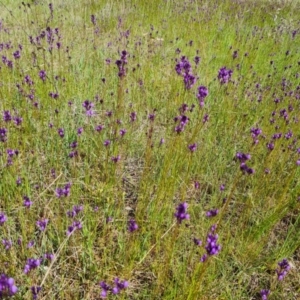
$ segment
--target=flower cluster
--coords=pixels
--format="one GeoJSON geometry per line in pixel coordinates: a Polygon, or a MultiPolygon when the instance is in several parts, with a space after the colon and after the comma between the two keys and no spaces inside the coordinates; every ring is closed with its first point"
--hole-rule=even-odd
{"type": "Polygon", "coordinates": [[[99,283],[100,287],[102,288],[101,295],[102,298],[106,298],[108,293],[109,292],[110,292],[115,295],[119,294],[121,290],[122,290],[126,289],[129,285],[128,281],[122,280],[118,279],[120,278],[115,278],[114,281],[114,286],[111,286],[107,284],[107,283],[103,281],[99,283]]]}
{"type": "Polygon", "coordinates": [[[17,293],[18,289],[15,284],[15,283],[14,279],[4,274],[1,274],[0,277],[0,297],[1,299],[7,296],[12,296],[17,293]]]}
{"type": "Polygon", "coordinates": [[[135,220],[134,219],[130,219],[128,222],[128,230],[129,232],[133,232],[137,230],[138,228],[138,226],[135,220]]]}
{"type": "Polygon", "coordinates": [[[2,225],[7,221],[7,217],[4,213],[0,212],[0,225],[2,225]]]}
{"type": "Polygon", "coordinates": [[[48,219],[40,219],[42,220],[38,220],[36,223],[36,224],[40,231],[45,231],[47,225],[49,221],[48,219]]]}
{"type": "Polygon", "coordinates": [[[55,192],[57,197],[60,198],[64,196],[65,197],[69,196],[70,194],[71,183],[67,183],[64,187],[65,188],[57,188],[55,192]]]}
{"type": "Polygon", "coordinates": [[[199,102],[200,107],[203,107],[204,105],[204,100],[208,95],[208,89],[204,86],[199,86],[198,88],[198,92],[196,96],[199,102]]]}
{"type": "Polygon", "coordinates": [[[250,154],[246,154],[239,152],[236,154],[236,158],[240,161],[240,168],[243,173],[252,174],[255,172],[254,169],[251,168],[246,165],[248,164],[244,163],[248,160],[250,160],[251,156],[250,154]]]}
{"type": "Polygon", "coordinates": [[[221,84],[225,84],[228,83],[232,75],[233,71],[230,69],[225,68],[227,67],[223,67],[219,70],[218,77],[218,78],[221,84]]]}
{"type": "Polygon", "coordinates": [[[77,214],[83,210],[83,205],[75,205],[72,210],[67,211],[67,216],[71,218],[74,218],[77,214]]]}
{"type": "Polygon", "coordinates": [[[71,224],[73,225],[68,226],[67,232],[67,236],[69,236],[76,230],[78,230],[82,229],[82,223],[79,221],[75,221],[71,224]]]}
{"type": "Polygon", "coordinates": [[[177,206],[175,214],[174,214],[177,219],[178,223],[180,224],[183,220],[187,219],[187,221],[190,217],[191,216],[187,213],[187,209],[188,205],[186,202],[184,202],[182,203],[177,206]]]}
{"type": "Polygon", "coordinates": [[[27,260],[26,264],[24,268],[24,273],[27,274],[32,270],[35,269],[40,266],[40,265],[42,261],[42,259],[41,258],[33,259],[35,258],[31,258],[27,259],[27,260]]]}
{"type": "Polygon", "coordinates": [[[221,245],[217,244],[218,238],[218,234],[214,234],[216,229],[216,225],[213,225],[210,230],[207,236],[205,249],[207,253],[202,256],[200,260],[201,262],[205,262],[209,256],[217,255],[220,251],[221,249],[221,245]]]}
{"type": "Polygon", "coordinates": [[[86,111],[86,115],[90,117],[94,115],[95,113],[93,109],[94,105],[95,104],[88,100],[85,100],[82,105],[86,111]]]}
{"type": "Polygon", "coordinates": [[[127,51],[123,50],[121,53],[121,55],[120,59],[116,61],[116,64],[118,68],[119,72],[118,71],[118,76],[121,78],[125,77],[126,73],[126,69],[125,66],[128,62],[127,59],[127,55],[128,55],[127,51]]]}
{"type": "Polygon", "coordinates": [[[258,128],[251,128],[250,132],[253,139],[253,143],[256,144],[259,142],[258,137],[258,136],[262,134],[262,130],[261,129],[257,127],[258,128]]]}
{"type": "Polygon", "coordinates": [[[263,300],[267,300],[268,298],[269,293],[270,295],[270,290],[266,289],[264,289],[260,291],[261,299],[263,300]]]}
{"type": "Polygon", "coordinates": [[[182,132],[187,124],[189,120],[189,118],[185,115],[181,115],[174,118],[175,123],[176,122],[180,122],[179,123],[175,128],[175,131],[178,133],[182,132]]]}
{"type": "Polygon", "coordinates": [[[192,73],[192,70],[191,65],[188,59],[184,56],[182,56],[179,62],[176,64],[175,69],[178,75],[182,75],[184,80],[185,87],[187,90],[191,89],[194,84],[196,83],[197,79],[192,73]]]}
{"type": "Polygon", "coordinates": [[[7,129],[5,128],[0,128],[0,140],[1,142],[5,142],[7,139],[7,129]]]}
{"type": "Polygon", "coordinates": [[[279,281],[282,281],[287,274],[290,269],[290,266],[288,261],[286,260],[288,259],[284,259],[278,263],[279,268],[276,269],[277,276],[279,281]]]}

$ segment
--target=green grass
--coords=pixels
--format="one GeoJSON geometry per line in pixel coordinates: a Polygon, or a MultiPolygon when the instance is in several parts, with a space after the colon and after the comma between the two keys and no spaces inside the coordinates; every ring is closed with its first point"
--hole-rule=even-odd
{"type": "MultiPolygon", "coordinates": [[[[0,32],[1,49],[0,76],[0,112],[9,111],[12,116],[20,116],[24,120],[18,127],[13,121],[5,122],[1,114],[0,127],[7,129],[7,140],[0,143],[0,211],[7,216],[7,221],[0,226],[0,239],[12,240],[12,247],[7,250],[0,244],[0,273],[14,278],[18,291],[12,299],[32,299],[31,286],[43,286],[37,299],[100,299],[100,280],[112,284],[115,277],[129,281],[129,286],[116,297],[123,299],[261,299],[260,290],[270,289],[269,299],[300,299],[299,272],[300,263],[299,238],[300,183],[299,152],[299,96],[300,32],[298,19],[300,8],[298,1],[133,1],[53,1],[53,17],[46,1],[27,2],[2,0],[0,4],[2,26],[0,32]],[[175,65],[185,55],[192,65],[192,72],[199,79],[191,89],[185,89],[183,78],[176,73],[175,65]],[[199,260],[205,252],[206,236],[215,223],[222,250],[203,263],[199,260]],[[192,111],[185,112],[189,120],[183,132],[176,134],[174,120],[184,102],[192,111]],[[46,253],[54,253],[54,261],[44,260],[39,267],[24,275],[27,258],[40,258],[46,253]],[[49,49],[47,38],[42,38],[40,43],[30,43],[30,36],[34,38],[47,28],[58,29],[59,34],[53,33],[53,49],[49,49]],[[250,175],[242,174],[236,152],[250,153],[252,158],[246,163],[256,171],[250,175]],[[292,267],[283,281],[278,281],[276,273],[277,263],[286,257],[292,267]],[[127,75],[120,79],[116,63],[123,49],[128,52],[127,75]],[[178,223],[174,215],[177,206],[183,202],[188,203],[189,220],[178,223]],[[230,82],[221,85],[218,79],[219,68],[224,67],[234,70],[230,82]],[[199,85],[207,87],[209,92],[202,109],[195,95],[199,85]],[[55,193],[58,188],[63,188],[68,182],[72,183],[69,196],[58,198],[55,193]],[[87,99],[93,103],[94,116],[88,117],[82,105],[87,99]],[[67,217],[67,211],[80,204],[85,208],[73,218],[67,217]],[[82,222],[82,228],[67,236],[66,232],[75,220],[82,222]],[[253,143],[250,128],[261,128],[258,144],[253,143]],[[42,219],[50,219],[46,229],[42,233],[35,223],[42,219]],[[266,149],[275,133],[282,133],[282,137],[274,142],[274,151],[266,149]],[[129,219],[134,219],[140,227],[135,232],[128,232],[129,219]],[[19,152],[8,166],[8,149],[15,149],[19,152]],[[34,204],[29,208],[23,207],[23,196],[28,196],[34,204]],[[214,218],[206,218],[206,211],[218,208],[219,212],[214,218]],[[13,54],[22,44],[21,57],[15,60],[13,54]],[[13,62],[13,69],[5,65],[3,55],[13,62]],[[191,153],[187,146],[197,142],[197,150],[191,153]],[[202,247],[194,245],[193,238],[202,239],[202,247]],[[192,61],[197,54],[202,58],[198,66],[192,61]],[[45,69],[47,76],[44,82],[38,76],[45,69]],[[32,86],[25,82],[26,74],[33,80],[32,86]],[[58,128],[64,128],[64,137],[59,137],[58,128]],[[50,92],[59,94],[57,100],[49,96],[50,92]],[[70,159],[69,153],[76,150],[78,155],[70,159]],[[100,133],[94,129],[99,125],[105,126],[100,133]],[[91,21],[91,14],[97,18],[95,27],[91,21]],[[128,131],[122,138],[119,133],[122,128],[128,131]],[[75,140],[78,144],[75,150],[69,146],[75,140]],[[118,155],[120,159],[116,164],[110,159],[118,155]],[[130,114],[136,112],[136,121],[131,121],[130,114]],[[288,122],[282,116],[284,108],[288,115],[288,122]],[[153,122],[148,117],[150,113],[156,114],[153,122]],[[290,131],[293,135],[289,140],[284,136],[290,131]],[[103,145],[106,140],[112,141],[108,148],[103,145]],[[33,247],[27,248],[29,241],[34,241],[33,247]],[[195,188],[195,182],[200,182],[200,189],[195,188]],[[225,185],[224,192],[219,189],[221,184],[225,185]],[[202,122],[207,113],[209,121],[202,122]],[[83,127],[81,136],[76,132],[83,127]],[[235,50],[238,58],[232,58],[235,50]]],[[[115,297],[109,291],[108,299],[115,297]]]]}

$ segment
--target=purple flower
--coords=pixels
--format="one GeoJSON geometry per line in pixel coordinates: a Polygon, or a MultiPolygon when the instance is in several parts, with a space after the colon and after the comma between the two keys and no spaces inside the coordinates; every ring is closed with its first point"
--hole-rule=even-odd
{"type": "Polygon", "coordinates": [[[246,173],[250,175],[254,173],[255,173],[254,169],[253,169],[249,167],[248,167],[246,163],[242,162],[240,165],[240,169],[244,174],[246,173]]]}
{"type": "Polygon", "coordinates": [[[21,117],[17,116],[14,116],[16,117],[13,117],[14,122],[16,126],[22,125],[20,124],[24,121],[23,120],[21,117]]]}
{"type": "Polygon", "coordinates": [[[201,58],[199,56],[195,56],[194,61],[197,66],[200,62],[201,58]]]}
{"type": "Polygon", "coordinates": [[[72,210],[67,211],[67,215],[71,218],[74,218],[77,214],[83,210],[83,205],[75,205],[72,210]]]}
{"type": "Polygon", "coordinates": [[[290,269],[290,266],[287,260],[288,259],[284,259],[278,263],[279,268],[276,269],[277,276],[279,281],[282,281],[287,274],[290,269]]]}
{"type": "Polygon", "coordinates": [[[15,283],[14,279],[4,274],[1,274],[0,277],[0,298],[6,298],[6,296],[12,296],[17,293],[18,289],[15,284],[15,283]]]}
{"type": "Polygon", "coordinates": [[[106,298],[107,294],[111,289],[111,287],[103,281],[99,283],[100,287],[102,288],[101,295],[102,298],[106,298]]]}
{"type": "Polygon", "coordinates": [[[200,188],[200,184],[199,181],[195,181],[194,183],[194,187],[195,189],[199,189],[200,188]]]}
{"type": "Polygon", "coordinates": [[[87,100],[85,100],[82,105],[86,110],[86,111],[91,110],[94,106],[94,105],[91,101],[87,100]]]}
{"type": "Polygon", "coordinates": [[[81,127],[77,129],[77,134],[80,136],[82,134],[83,130],[83,128],[81,127]]]}
{"type": "Polygon", "coordinates": [[[136,120],[137,116],[136,112],[131,112],[130,116],[131,122],[134,122],[136,120]]]}
{"type": "Polygon", "coordinates": [[[220,252],[221,248],[222,247],[218,244],[217,243],[218,238],[218,234],[214,234],[210,232],[207,237],[206,244],[205,248],[207,253],[209,256],[216,255],[220,252]]]}
{"type": "Polygon", "coordinates": [[[236,154],[236,158],[239,159],[239,160],[241,163],[246,162],[246,161],[251,159],[251,155],[250,154],[246,154],[239,152],[236,154]]]}
{"type": "Polygon", "coordinates": [[[27,245],[27,248],[32,248],[34,246],[35,242],[32,240],[33,241],[29,241],[27,245]]]}
{"type": "Polygon", "coordinates": [[[59,94],[54,92],[50,92],[49,95],[50,97],[54,99],[58,99],[59,98],[59,94]]]}
{"type": "Polygon", "coordinates": [[[138,226],[135,220],[133,219],[132,219],[128,221],[128,230],[129,232],[133,232],[137,230],[138,228],[138,226]]]}
{"type": "Polygon", "coordinates": [[[41,219],[40,221],[39,219],[36,223],[36,224],[40,231],[44,231],[45,230],[47,225],[49,221],[48,219],[41,219]]]}
{"type": "Polygon", "coordinates": [[[58,131],[59,136],[62,138],[64,137],[64,129],[63,128],[59,128],[58,131]]]}
{"type": "Polygon", "coordinates": [[[118,71],[118,76],[121,78],[125,77],[126,73],[127,69],[126,71],[125,65],[128,63],[127,58],[128,53],[124,50],[121,52],[121,56],[120,59],[115,62],[118,68],[119,72],[118,71]]]}
{"type": "Polygon", "coordinates": [[[208,89],[204,86],[199,86],[198,89],[197,98],[199,101],[204,100],[204,97],[205,99],[208,95],[208,89]]]}
{"type": "Polygon", "coordinates": [[[105,140],[103,144],[104,144],[105,147],[108,147],[111,143],[111,141],[109,140],[105,140]]]}
{"type": "Polygon", "coordinates": [[[274,143],[270,143],[272,142],[268,143],[267,142],[267,147],[271,152],[273,150],[275,146],[274,143]]]}
{"type": "Polygon", "coordinates": [[[43,81],[47,80],[46,79],[46,71],[44,70],[40,70],[39,75],[40,79],[43,81]]]}
{"type": "Polygon", "coordinates": [[[122,156],[119,155],[111,157],[111,161],[115,163],[116,163],[122,158],[120,157],[122,156]]]}
{"type": "Polygon", "coordinates": [[[21,52],[18,50],[17,50],[13,53],[14,59],[18,60],[16,59],[19,59],[21,56],[21,52]]]}
{"type": "Polygon", "coordinates": [[[96,19],[95,15],[91,15],[91,21],[94,26],[96,26],[96,19]]]}
{"type": "Polygon", "coordinates": [[[207,211],[206,214],[207,217],[213,217],[217,215],[219,211],[218,209],[214,209],[207,211]]]}
{"type": "Polygon", "coordinates": [[[262,132],[263,131],[259,128],[251,128],[250,132],[252,137],[254,140],[258,138],[258,137],[262,132]]]}
{"type": "Polygon", "coordinates": [[[4,213],[0,212],[0,225],[2,225],[7,221],[7,217],[4,213]]]}
{"type": "Polygon", "coordinates": [[[121,290],[122,290],[128,287],[129,283],[127,281],[123,280],[124,281],[119,280],[119,278],[115,278],[114,281],[115,286],[112,289],[112,293],[115,294],[119,294],[121,290]]]}
{"type": "Polygon", "coordinates": [[[53,261],[52,260],[54,259],[55,255],[52,253],[45,253],[43,256],[44,259],[47,260],[53,261]]]}
{"type": "Polygon", "coordinates": [[[0,128],[0,140],[1,142],[5,142],[7,139],[7,129],[5,128],[0,128]]]}
{"type": "Polygon", "coordinates": [[[99,132],[100,132],[104,129],[104,125],[97,125],[95,128],[96,131],[99,132]]]}
{"type": "Polygon", "coordinates": [[[228,83],[232,75],[233,71],[230,69],[225,68],[227,67],[223,67],[219,70],[218,77],[218,78],[221,84],[225,84],[228,83]]]}
{"type": "Polygon", "coordinates": [[[202,245],[202,241],[200,239],[194,238],[193,241],[196,246],[201,246],[202,245]]]}
{"type": "Polygon", "coordinates": [[[148,116],[148,118],[150,121],[154,121],[155,117],[155,114],[154,113],[150,113],[148,116]]]}
{"type": "Polygon", "coordinates": [[[191,152],[195,152],[197,148],[197,144],[195,143],[188,146],[188,147],[191,152]]]}
{"type": "Polygon", "coordinates": [[[119,132],[122,137],[126,134],[127,130],[125,129],[121,129],[119,132]]]}
{"type": "Polygon", "coordinates": [[[31,289],[32,294],[33,298],[33,300],[39,299],[36,297],[38,297],[38,293],[40,292],[42,288],[39,286],[32,286],[31,289]]]}
{"type": "Polygon", "coordinates": [[[189,73],[185,73],[183,79],[184,77],[184,81],[185,87],[187,90],[191,89],[194,84],[196,83],[197,79],[194,75],[189,73]]]}
{"type": "Polygon", "coordinates": [[[268,298],[269,293],[270,295],[270,290],[264,289],[260,291],[261,299],[262,300],[267,300],[268,298]]]}
{"type": "Polygon", "coordinates": [[[28,196],[24,196],[23,199],[24,200],[23,204],[26,208],[30,208],[32,204],[32,202],[28,196]]]}
{"type": "Polygon", "coordinates": [[[182,221],[186,219],[186,220],[190,219],[190,215],[188,213],[187,215],[187,210],[188,204],[186,202],[182,202],[184,203],[179,204],[176,209],[176,213],[174,215],[177,219],[177,220],[180,225],[182,221]]]}
{"type": "Polygon", "coordinates": [[[24,268],[24,273],[27,274],[33,269],[37,268],[41,264],[41,260],[40,258],[36,259],[32,258],[29,258],[27,261],[27,262],[24,268]]]}
{"type": "Polygon", "coordinates": [[[71,183],[67,183],[64,187],[65,188],[57,188],[55,194],[56,192],[56,196],[59,198],[64,197],[62,196],[66,197],[70,195],[70,191],[71,183]]]}
{"type": "MultiPolygon", "coordinates": [[[[2,242],[2,243],[5,248],[5,250],[9,250],[12,246],[12,241],[7,239],[3,239],[2,242]]],[[[1,292],[1,288],[0,290],[1,292]]]]}
{"type": "Polygon", "coordinates": [[[187,89],[191,89],[192,86],[196,83],[197,79],[192,73],[191,65],[187,58],[184,56],[182,56],[179,62],[176,64],[175,69],[178,75],[182,75],[184,80],[185,88],[187,89]]]}
{"type": "Polygon", "coordinates": [[[8,122],[12,120],[12,118],[9,110],[4,110],[3,113],[3,120],[4,122],[8,122]]]}
{"type": "Polygon", "coordinates": [[[71,226],[68,227],[67,232],[67,236],[70,236],[75,230],[79,230],[82,229],[82,223],[79,221],[74,221],[71,226]]]}

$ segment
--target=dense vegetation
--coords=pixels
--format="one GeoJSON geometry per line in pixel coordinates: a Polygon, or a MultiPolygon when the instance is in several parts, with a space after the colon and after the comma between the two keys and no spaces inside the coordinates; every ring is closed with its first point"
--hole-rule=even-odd
{"type": "Polygon", "coordinates": [[[299,299],[300,231],[300,78],[300,5],[298,1],[251,1],[235,0],[145,1],[129,0],[35,1],[29,2],[2,0],[0,30],[0,264],[0,298],[27,299],[189,299],[299,299]]]}

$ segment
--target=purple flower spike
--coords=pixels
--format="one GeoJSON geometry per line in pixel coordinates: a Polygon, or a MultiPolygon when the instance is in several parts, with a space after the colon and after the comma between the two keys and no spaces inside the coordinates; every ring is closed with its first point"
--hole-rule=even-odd
{"type": "Polygon", "coordinates": [[[37,220],[36,224],[40,231],[45,231],[47,225],[49,221],[48,219],[42,219],[38,221],[37,220]]]}
{"type": "Polygon", "coordinates": [[[266,289],[264,289],[260,291],[261,299],[262,300],[267,300],[268,298],[269,293],[270,295],[270,290],[266,289]]]}
{"type": "Polygon", "coordinates": [[[107,294],[111,289],[111,287],[103,281],[99,283],[100,287],[102,288],[101,295],[102,298],[106,298],[107,294]]]}
{"type": "Polygon", "coordinates": [[[218,238],[218,234],[215,234],[209,233],[207,237],[205,249],[206,249],[208,255],[213,256],[211,255],[216,255],[220,252],[221,248],[222,247],[218,244],[217,243],[218,238]]]}
{"type": "Polygon", "coordinates": [[[26,208],[30,208],[32,204],[32,202],[28,196],[24,196],[23,199],[24,200],[23,204],[26,208]]]}
{"type": "Polygon", "coordinates": [[[127,57],[128,53],[124,50],[121,53],[121,55],[120,59],[115,62],[118,68],[119,72],[118,71],[118,76],[121,78],[125,77],[126,73],[127,69],[126,71],[125,65],[126,65],[128,61],[127,62],[127,57]]]}
{"type": "Polygon", "coordinates": [[[208,95],[208,89],[204,86],[199,86],[198,89],[197,98],[199,101],[204,100],[204,97],[205,99],[208,95]]]}
{"type": "Polygon", "coordinates": [[[225,68],[227,67],[223,67],[219,70],[218,77],[218,78],[221,84],[225,84],[228,83],[232,75],[233,71],[230,69],[225,68]]]}
{"type": "MultiPolygon", "coordinates": [[[[2,241],[3,247],[4,245],[5,250],[9,250],[12,246],[12,241],[7,239],[3,239],[2,241]]],[[[1,292],[1,287],[0,290],[1,292]]]]}
{"type": "Polygon", "coordinates": [[[194,238],[193,241],[196,246],[201,246],[202,245],[202,241],[200,239],[194,238]]]}
{"type": "Polygon", "coordinates": [[[282,281],[287,274],[290,269],[290,266],[288,261],[286,260],[288,259],[284,259],[278,263],[279,268],[276,269],[277,276],[279,281],[282,281]]]}
{"type": "Polygon", "coordinates": [[[39,286],[32,286],[31,289],[32,294],[33,298],[33,300],[39,299],[38,298],[38,294],[41,290],[41,287],[39,286]]]}
{"type": "Polygon", "coordinates": [[[112,293],[115,294],[119,294],[121,290],[122,290],[128,287],[128,285],[129,285],[127,281],[123,280],[124,281],[120,281],[119,278],[115,278],[114,282],[116,287],[112,288],[112,293]]]}
{"type": "Polygon", "coordinates": [[[42,81],[45,81],[46,79],[46,71],[45,70],[41,70],[39,73],[39,76],[42,81]]]}
{"type": "Polygon", "coordinates": [[[10,122],[12,119],[12,115],[11,117],[10,111],[6,110],[4,110],[3,115],[3,121],[6,122],[10,122]]]}
{"type": "Polygon", "coordinates": [[[14,279],[4,274],[1,274],[0,277],[0,298],[6,298],[6,296],[12,296],[17,293],[18,289],[15,284],[15,283],[14,279]]]}
{"type": "Polygon", "coordinates": [[[2,225],[7,221],[7,217],[4,213],[0,212],[0,225],[2,225]]]}
{"type": "Polygon", "coordinates": [[[57,188],[55,192],[57,197],[59,198],[64,197],[68,197],[70,194],[71,183],[67,183],[64,187],[65,188],[57,188]]]}
{"type": "Polygon", "coordinates": [[[41,263],[41,259],[28,258],[27,262],[24,268],[24,273],[27,274],[33,269],[37,268],[41,263]]]}
{"type": "Polygon", "coordinates": [[[190,219],[190,215],[188,214],[187,213],[187,209],[188,205],[185,201],[184,203],[179,204],[176,209],[176,213],[174,214],[177,219],[177,220],[180,225],[182,221],[186,219],[186,220],[190,219]]]}
{"type": "Polygon", "coordinates": [[[191,152],[195,152],[197,148],[197,144],[195,143],[188,146],[188,147],[191,152]]]}
{"type": "Polygon", "coordinates": [[[138,228],[138,226],[135,220],[133,219],[132,219],[128,221],[128,230],[129,232],[133,232],[137,230],[138,228]]]}
{"type": "Polygon", "coordinates": [[[7,139],[7,129],[5,128],[0,128],[0,140],[1,142],[5,142],[7,139]]]}
{"type": "Polygon", "coordinates": [[[218,209],[214,209],[207,211],[206,214],[207,217],[213,217],[217,215],[219,211],[218,209]]]}

